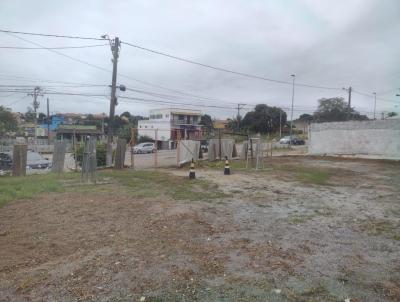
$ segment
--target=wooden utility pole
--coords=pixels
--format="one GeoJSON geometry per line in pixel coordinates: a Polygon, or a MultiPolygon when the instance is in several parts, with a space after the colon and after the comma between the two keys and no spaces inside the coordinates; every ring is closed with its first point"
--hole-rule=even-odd
{"type": "Polygon", "coordinates": [[[240,129],[240,109],[242,109],[241,105],[242,106],[246,105],[244,104],[240,104],[240,102],[237,106],[237,128],[238,132],[240,129]]]}
{"type": "Polygon", "coordinates": [[[39,104],[41,104],[37,101],[37,97],[40,95],[41,89],[40,87],[36,86],[33,91],[33,93],[29,93],[28,95],[33,96],[33,104],[34,116],[34,140],[36,145],[37,137],[37,116],[37,109],[39,108],[39,104]]]}
{"type": "Polygon", "coordinates": [[[107,137],[107,145],[106,164],[108,167],[112,166],[112,154],[113,152],[112,148],[114,120],[115,111],[115,107],[117,103],[116,92],[117,84],[116,86],[117,76],[117,66],[119,54],[120,45],[120,41],[118,37],[115,37],[115,39],[110,41],[111,50],[113,55],[113,65],[112,80],[111,91],[110,106],[109,121],[107,137]]]}

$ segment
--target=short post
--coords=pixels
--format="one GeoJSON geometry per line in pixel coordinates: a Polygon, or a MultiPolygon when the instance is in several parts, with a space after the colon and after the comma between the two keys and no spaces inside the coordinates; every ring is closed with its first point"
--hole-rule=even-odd
{"type": "Polygon", "coordinates": [[[95,183],[96,181],[96,170],[97,166],[96,149],[96,140],[88,136],[85,142],[85,144],[82,163],[82,181],[87,182],[91,181],[95,183]]]}
{"type": "Polygon", "coordinates": [[[62,173],[64,171],[64,167],[66,148],[66,142],[57,141],[55,142],[54,143],[54,148],[52,164],[52,172],[58,173],[62,173]]]}
{"type": "Polygon", "coordinates": [[[131,150],[131,168],[134,169],[134,154],[135,138],[135,129],[133,128],[131,128],[131,139],[130,143],[131,147],[130,152],[131,150]]]}
{"type": "Polygon", "coordinates": [[[177,141],[176,148],[177,152],[176,150],[177,158],[177,166],[179,169],[180,165],[180,136],[177,135],[177,141]]]}
{"type": "Polygon", "coordinates": [[[13,177],[14,176],[25,176],[26,174],[27,153],[27,145],[14,145],[13,150],[12,172],[13,177]]]}
{"type": "Polygon", "coordinates": [[[154,166],[157,167],[158,165],[158,129],[155,129],[155,142],[154,146],[155,144],[154,157],[154,166]]]}
{"type": "Polygon", "coordinates": [[[115,169],[123,169],[124,167],[125,158],[126,150],[126,140],[124,139],[118,139],[117,144],[116,152],[115,157],[115,169]]]}

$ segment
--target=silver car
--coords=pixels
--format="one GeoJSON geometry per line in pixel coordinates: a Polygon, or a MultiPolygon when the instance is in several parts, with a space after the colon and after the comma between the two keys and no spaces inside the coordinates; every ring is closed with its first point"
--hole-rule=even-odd
{"type": "Polygon", "coordinates": [[[147,143],[142,143],[135,146],[134,146],[133,150],[135,154],[151,153],[155,152],[155,144],[150,142],[145,142],[147,143]]]}
{"type": "MultiPolygon", "coordinates": [[[[36,152],[31,151],[27,151],[27,158],[26,169],[29,170],[41,170],[50,169],[52,166],[52,162],[49,160],[45,158],[40,154],[36,152]]],[[[11,170],[12,168],[13,155],[12,152],[1,152],[0,155],[0,169],[3,170],[11,170]]]]}

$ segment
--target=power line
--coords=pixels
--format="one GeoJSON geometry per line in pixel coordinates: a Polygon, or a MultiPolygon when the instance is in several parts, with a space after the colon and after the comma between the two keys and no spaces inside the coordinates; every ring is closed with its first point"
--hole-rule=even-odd
{"type": "MultiPolygon", "coordinates": [[[[40,47],[57,54],[68,58],[72,60],[89,66],[106,72],[111,73],[111,72],[112,71],[102,67],[71,56],[67,55],[56,50],[47,48],[44,46],[38,43],[9,33],[9,35],[11,35],[26,42],[40,47]]],[[[217,101],[222,101],[215,98],[200,96],[193,94],[192,94],[178,90],[165,87],[155,84],[137,79],[123,74],[118,73],[119,76],[150,86],[156,87],[162,89],[189,96],[194,97],[206,99],[217,101]]]]}
{"type": "MultiPolygon", "coordinates": [[[[288,81],[284,81],[265,77],[237,71],[232,70],[224,68],[218,67],[203,63],[184,58],[158,51],[134,44],[126,42],[122,42],[122,43],[135,48],[174,59],[180,61],[196,65],[215,70],[233,74],[242,76],[271,82],[288,85],[292,85],[292,83],[288,81]]],[[[341,90],[341,88],[335,87],[320,86],[301,83],[297,83],[296,86],[300,86],[304,87],[322,89],[337,90],[341,90]]]]}
{"type": "Polygon", "coordinates": [[[75,61],[92,67],[103,71],[110,72],[112,72],[111,71],[107,69],[88,62],[82,60],[65,54],[56,50],[52,49],[48,49],[44,46],[38,43],[15,35],[11,33],[8,34],[18,39],[22,40],[26,42],[40,47],[57,54],[68,58],[75,61]]]}
{"type": "Polygon", "coordinates": [[[9,46],[0,46],[0,49],[9,49],[28,50],[38,50],[57,49],[73,49],[90,48],[99,47],[108,46],[108,44],[97,44],[95,45],[90,45],[72,46],[54,47],[27,47],[9,46]]]}
{"type": "Polygon", "coordinates": [[[86,37],[78,36],[61,35],[51,34],[44,34],[40,33],[24,32],[16,31],[4,30],[0,29],[0,32],[15,34],[19,34],[37,36],[49,37],[64,38],[72,39],[91,40],[97,40],[101,41],[103,40],[107,40],[109,39],[103,38],[86,37]]]}
{"type": "MultiPolygon", "coordinates": [[[[357,93],[357,94],[365,96],[370,98],[374,98],[374,94],[373,93],[369,94],[364,92],[357,91],[353,89],[353,92],[357,93]]],[[[400,101],[388,99],[377,97],[375,98],[378,100],[379,100],[387,102],[397,103],[400,101]]]]}
{"type": "MultiPolygon", "coordinates": [[[[15,37],[24,41],[40,47],[39,49],[45,49],[47,50],[75,61],[92,67],[106,72],[112,72],[105,68],[65,54],[58,51],[52,48],[46,47],[38,43],[19,37],[13,34],[21,34],[42,36],[63,38],[80,39],[103,40],[109,40],[104,38],[92,38],[75,36],[55,35],[40,34],[23,32],[10,31],[4,30],[0,30],[0,32],[4,32],[15,37]]],[[[263,80],[275,82],[283,84],[291,84],[290,82],[282,81],[258,76],[234,71],[205,64],[182,58],[157,51],[153,50],[130,43],[124,42],[122,43],[134,47],[138,48],[158,54],[170,57],[179,60],[209,68],[216,69],[222,71],[236,74],[248,77],[251,77],[263,80]]],[[[174,89],[168,88],[163,86],[140,80],[131,77],[123,74],[118,74],[119,76],[147,85],[170,91],[184,95],[204,99],[206,99],[225,102],[215,98],[200,96],[193,94],[174,89]]],[[[341,90],[340,88],[319,86],[297,83],[296,86],[301,86],[313,88],[341,90]]],[[[367,94],[355,91],[355,92],[365,96],[371,97],[373,96],[367,94]]],[[[397,102],[395,101],[386,99],[378,98],[380,100],[391,102],[397,102]]]]}
{"type": "Polygon", "coordinates": [[[29,96],[27,95],[25,95],[20,98],[18,98],[18,99],[7,104],[4,106],[8,106],[13,105],[19,102],[25,98],[29,96]]]}
{"type": "MultiPolygon", "coordinates": [[[[0,74],[0,81],[2,77],[4,81],[5,80],[19,81],[26,82],[33,82],[37,83],[42,82],[54,84],[59,84],[74,85],[91,87],[98,86],[109,86],[105,84],[81,83],[73,82],[58,81],[43,79],[36,78],[32,78],[20,76],[11,76],[9,75],[5,76],[0,74]]],[[[33,85],[26,85],[27,87],[31,87],[35,85],[33,85]]],[[[23,86],[25,85],[18,85],[19,86],[23,86]]],[[[9,86],[11,86],[12,85],[7,85],[9,86]]],[[[5,86],[7,86],[6,85],[2,85],[5,86]]],[[[14,85],[14,86],[18,86],[16,85],[14,85]]]]}
{"type": "MultiPolygon", "coordinates": [[[[167,94],[162,94],[150,91],[139,90],[139,89],[126,88],[126,90],[142,94],[145,94],[162,98],[170,98],[181,99],[184,97],[182,96],[173,95],[167,94]]],[[[221,102],[232,105],[236,105],[236,103],[231,102],[227,102],[220,100],[220,102],[221,102]]],[[[204,100],[196,97],[189,96],[191,97],[189,98],[194,98],[194,99],[199,101],[203,101],[204,100]]],[[[186,97],[185,97],[186,99],[188,98],[186,97]]]]}

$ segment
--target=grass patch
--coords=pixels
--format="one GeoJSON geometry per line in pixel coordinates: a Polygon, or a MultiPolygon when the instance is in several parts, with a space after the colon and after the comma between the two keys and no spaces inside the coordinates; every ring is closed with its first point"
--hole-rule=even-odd
{"type": "Polygon", "coordinates": [[[41,193],[48,192],[61,192],[64,190],[62,180],[68,178],[75,177],[75,175],[71,173],[67,174],[63,174],[62,176],[58,176],[54,174],[48,174],[32,175],[21,177],[14,177],[8,176],[4,177],[0,177],[0,207],[5,205],[7,203],[15,200],[32,198],[36,196],[41,193]]]}
{"type": "Polygon", "coordinates": [[[189,180],[188,178],[176,176],[165,172],[155,171],[136,171],[128,170],[118,171],[109,170],[98,173],[102,176],[112,178],[127,189],[130,195],[141,198],[148,197],[159,197],[165,195],[176,200],[189,200],[193,201],[202,200],[211,200],[230,196],[219,190],[218,185],[209,182],[205,180],[189,180]]]}
{"type": "Polygon", "coordinates": [[[305,223],[310,220],[315,216],[307,214],[303,215],[300,215],[299,214],[295,215],[289,216],[288,223],[290,224],[297,225],[305,223]]]}
{"type": "Polygon", "coordinates": [[[277,171],[283,171],[288,172],[294,174],[296,179],[304,183],[310,184],[321,185],[327,185],[328,181],[331,176],[331,172],[327,169],[308,167],[288,165],[273,165],[273,169],[277,171]]]}
{"type": "Polygon", "coordinates": [[[379,219],[367,219],[369,220],[365,220],[358,225],[357,228],[371,236],[383,236],[388,237],[394,240],[399,241],[400,239],[400,225],[399,223],[395,223],[389,220],[379,219]]]}
{"type": "Polygon", "coordinates": [[[176,200],[186,200],[195,201],[202,200],[207,201],[231,196],[222,192],[217,185],[205,180],[189,180],[188,178],[175,176],[165,172],[155,171],[140,171],[124,170],[120,171],[110,170],[98,171],[97,185],[80,183],[80,173],[65,173],[61,175],[49,174],[31,175],[23,177],[13,177],[9,176],[0,178],[0,207],[11,201],[22,199],[31,199],[41,193],[59,192],[63,192],[67,190],[82,193],[104,193],[113,191],[117,193],[121,188],[126,190],[130,195],[139,198],[167,196],[176,200]]]}
{"type": "MultiPolygon", "coordinates": [[[[218,169],[223,170],[225,166],[225,160],[210,161],[206,160],[208,161],[200,161],[197,163],[199,168],[205,168],[218,169]]],[[[246,169],[246,161],[240,160],[233,160],[229,161],[230,168],[233,170],[242,170],[246,169]]],[[[249,162],[249,166],[251,166],[250,160],[249,162]]]]}

